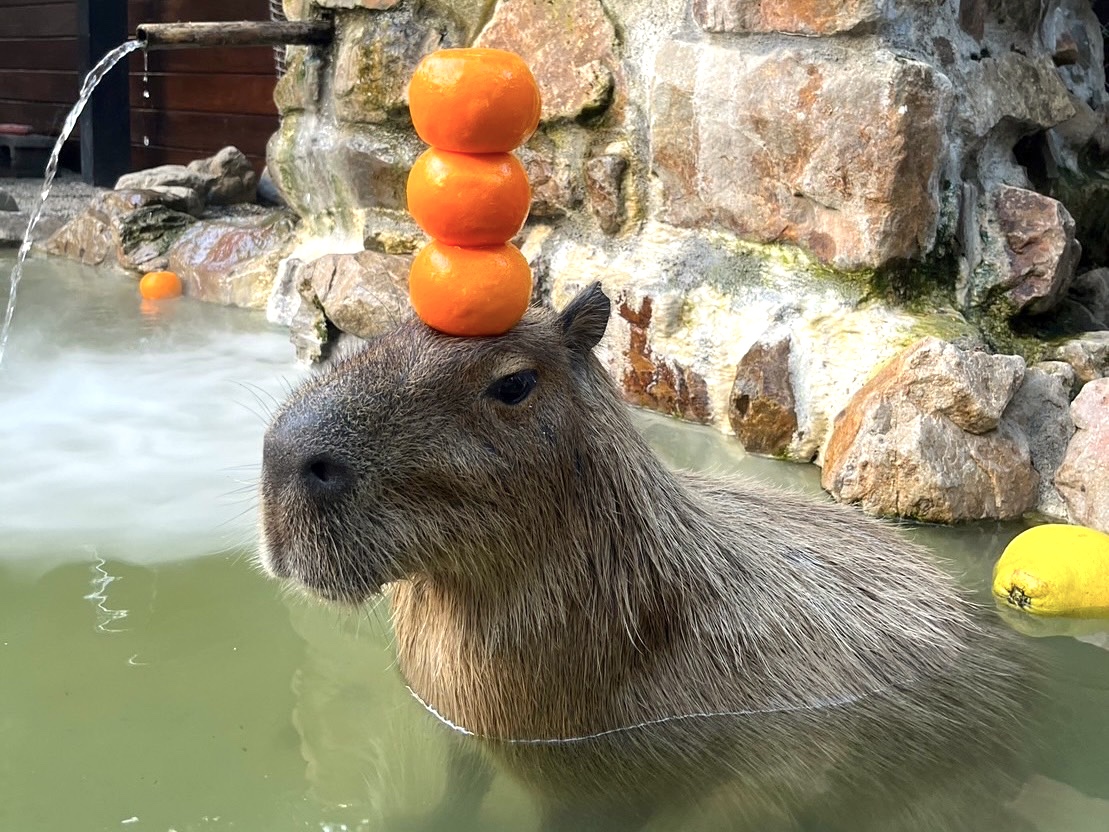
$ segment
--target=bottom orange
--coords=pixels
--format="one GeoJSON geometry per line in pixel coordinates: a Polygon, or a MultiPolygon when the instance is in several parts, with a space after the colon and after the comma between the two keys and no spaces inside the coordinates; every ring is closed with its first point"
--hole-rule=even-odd
{"type": "Polygon", "coordinates": [[[463,336],[491,336],[504,334],[522,318],[530,301],[533,283],[531,269],[523,255],[512,244],[478,247],[454,247],[433,240],[417,254],[412,264],[409,277],[410,302],[420,319],[429,326],[448,335],[463,336]]]}

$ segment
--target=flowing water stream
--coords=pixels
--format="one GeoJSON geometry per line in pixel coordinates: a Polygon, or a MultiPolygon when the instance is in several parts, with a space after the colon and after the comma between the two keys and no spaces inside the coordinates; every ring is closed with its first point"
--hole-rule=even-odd
{"type": "MultiPolygon", "coordinates": [[[[465,740],[437,723],[408,694],[393,664],[387,620],[381,608],[345,614],[287,596],[252,567],[256,519],[254,489],[266,412],[302,376],[284,331],[270,326],[258,314],[179,300],[143,307],[130,277],[34,258],[27,263],[20,317],[0,386],[0,829],[51,832],[245,830],[260,832],[423,829],[429,832],[538,829],[538,814],[526,788],[500,774],[483,800],[447,776],[446,757],[465,740]]],[[[1019,801],[1032,831],[1103,832],[1109,825],[1109,654],[1104,636],[1042,638],[1059,664],[1059,726],[1019,801]]],[[[736,444],[708,431],[645,415],[638,419],[650,442],[674,465],[752,474],[821,498],[815,469],[747,458],[736,444]]],[[[985,588],[992,563],[1019,526],[991,524],[958,529],[907,527],[905,532],[953,559],[971,586],[985,588]]],[[[707,828],[680,812],[645,827],[660,832],[707,828]]]]}
{"type": "Polygon", "coordinates": [[[15,263],[11,268],[9,280],[9,295],[0,330],[0,366],[2,366],[14,313],[18,288],[24,264],[32,246],[34,230],[40,218],[57,172],[61,152],[77,123],[86,105],[102,78],[125,57],[143,46],[141,41],[127,41],[106,54],[87,75],[82,84],[77,101],[66,117],[47,164],[43,186],[38,200],[32,211],[15,263]]]}

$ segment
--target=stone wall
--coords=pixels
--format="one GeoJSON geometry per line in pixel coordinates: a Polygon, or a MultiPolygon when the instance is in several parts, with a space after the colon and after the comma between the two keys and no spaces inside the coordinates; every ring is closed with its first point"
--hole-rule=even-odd
{"type": "Polygon", "coordinates": [[[328,48],[290,47],[287,71],[274,93],[283,121],[268,147],[268,172],[289,209],[223,208],[205,186],[190,202],[187,177],[238,158],[232,148],[194,168],[159,169],[103,198],[51,241],[50,250],[132,269],[169,265],[185,271],[188,295],[260,308],[290,329],[302,357],[324,359],[343,336],[372,336],[405,314],[407,266],[424,237],[404,209],[406,173],[422,149],[406,112],[406,82],[422,56],[439,48],[474,44],[508,48],[526,57],[536,73],[545,102],[540,130],[519,152],[534,186],[531,216],[517,241],[536,274],[536,299],[560,306],[588,282],[600,280],[614,301],[614,316],[599,352],[630,402],[736,434],[750,452],[820,464],[828,491],[871,512],[946,521],[1015,517],[1028,511],[1109,526],[1109,492],[1091,482],[1109,461],[1099,424],[1109,424],[1109,247],[1103,237],[1109,214],[1109,152],[1101,26],[1087,4],[1073,0],[496,0],[285,0],[290,18],[334,16],[337,38],[328,48]]]}
{"type": "MultiPolygon", "coordinates": [[[[1096,331],[1109,328],[1109,285],[1101,218],[1109,217],[1109,196],[1101,177],[1109,147],[1102,34],[1097,17],[1082,0],[653,0],[285,0],[291,19],[333,14],[338,37],[330,48],[289,48],[288,71],[275,92],[283,124],[269,145],[269,173],[302,220],[303,245],[286,264],[270,312],[300,330],[299,343],[315,356],[326,354],[328,332],[372,336],[396,310],[409,257],[423,238],[404,210],[407,169],[422,149],[406,114],[406,83],[420,57],[438,48],[473,45],[508,48],[526,57],[537,76],[545,102],[540,130],[519,152],[534,185],[532,214],[518,241],[537,277],[537,299],[561,305],[591,280],[601,280],[618,310],[600,351],[631,402],[737,434],[751,451],[822,464],[842,412],[889,361],[937,348],[1014,354],[1020,369],[988,432],[1003,428],[1016,436],[1013,458],[1025,476],[982,475],[991,482],[1020,481],[1018,496],[943,501],[942,519],[1017,515],[1037,505],[1058,517],[1067,513],[1048,471],[1040,473],[1018,420],[1001,418],[1011,397],[1024,412],[1065,412],[1080,383],[1109,373],[1096,331]],[[1047,357],[1073,374],[1034,402],[1018,392],[1027,364],[1047,357]],[[320,252],[349,252],[316,262],[320,252]],[[384,297],[389,316],[372,308],[384,297]]],[[[842,463],[850,443],[840,436],[838,473],[824,479],[844,500],[842,463]]],[[[977,447],[1006,445],[952,426],[977,447]]],[[[858,498],[878,514],[906,512],[858,498]]],[[[1050,367],[1027,377],[1055,379],[1050,367]]]]}

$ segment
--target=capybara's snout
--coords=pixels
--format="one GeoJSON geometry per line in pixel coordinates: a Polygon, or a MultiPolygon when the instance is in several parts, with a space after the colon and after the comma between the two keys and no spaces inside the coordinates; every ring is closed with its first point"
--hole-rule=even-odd
{"type": "Polygon", "coordinates": [[[334,427],[328,425],[326,417],[312,408],[302,406],[286,410],[270,425],[264,437],[263,450],[262,477],[264,486],[271,494],[282,494],[292,498],[330,503],[347,495],[355,484],[354,467],[334,440],[334,427]]]}

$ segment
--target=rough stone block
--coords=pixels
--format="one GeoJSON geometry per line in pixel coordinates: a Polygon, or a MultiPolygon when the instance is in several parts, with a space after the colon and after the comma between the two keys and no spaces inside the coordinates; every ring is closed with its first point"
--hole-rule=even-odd
{"type": "Polygon", "coordinates": [[[752,453],[767,455],[779,455],[785,452],[794,438],[798,424],[789,366],[791,341],[787,337],[771,342],[759,341],[745,354],[738,367],[729,407],[729,422],[746,450],[752,453]]]}
{"type": "Polygon", "coordinates": [[[496,7],[490,21],[476,39],[475,46],[506,49],[524,56],[536,78],[542,97],[542,120],[547,121],[599,114],[610,105],[617,85],[618,63],[615,56],[616,31],[599,0],[549,0],[543,3],[532,0],[502,0],[496,7]]]}
{"type": "Polygon", "coordinates": [[[1066,520],[1068,516],[1067,508],[1053,481],[1054,475],[1062,462],[1069,442],[1075,430],[1070,413],[1069,387],[1065,379],[1042,369],[1031,367],[1026,370],[1023,381],[1004,412],[1004,418],[1022,430],[1028,442],[1033,466],[1040,476],[1038,510],[1049,517],[1066,520]]]}
{"type": "Polygon", "coordinates": [[[1039,476],[1033,466],[1028,441],[1018,425],[994,416],[1005,407],[1024,373],[1020,358],[964,352],[935,338],[925,338],[886,366],[853,397],[838,418],[824,460],[821,484],[840,501],[859,504],[866,512],[882,516],[900,516],[945,523],[984,519],[1013,519],[1037,505],[1039,494],[1039,476]]]}
{"type": "Polygon", "coordinates": [[[1013,141],[1037,129],[1047,129],[1065,121],[1075,114],[1067,89],[1048,55],[1026,56],[1013,51],[1007,52],[965,64],[964,94],[960,103],[961,131],[969,137],[980,138],[999,128],[1009,131],[1013,141]]]}
{"type": "Polygon", "coordinates": [[[1072,281],[1069,292],[1072,299],[1083,306],[1090,314],[1100,329],[1109,329],[1109,268],[1097,268],[1078,276],[1072,281]]]}
{"type": "Polygon", "coordinates": [[[938,175],[946,146],[946,117],[951,99],[948,81],[925,64],[902,59],[884,51],[831,58],[806,50],[784,48],[761,54],[715,44],[671,41],[662,46],[656,60],[651,119],[653,168],[661,183],[664,218],[681,226],[717,225],[759,242],[792,242],[807,248],[822,261],[846,269],[878,266],[891,260],[921,255],[931,247],[939,217],[938,175]]]}
{"type": "Polygon", "coordinates": [[[1071,415],[1077,430],[1068,446],[1064,460],[1056,474],[1055,483],[1067,504],[1072,522],[1109,532],[1109,437],[1109,378],[1103,378],[1091,382],[1085,386],[1071,405],[1071,415]]]}
{"type": "Polygon", "coordinates": [[[1078,386],[1109,375],[1109,331],[1087,332],[1078,337],[1060,343],[1049,350],[1047,358],[1067,363],[1073,368],[1078,386]]]}
{"type": "Polygon", "coordinates": [[[876,0],[693,0],[693,15],[698,24],[708,32],[778,32],[811,35],[827,35],[849,32],[872,27],[881,17],[884,5],[876,0]]]}
{"type": "Polygon", "coordinates": [[[288,211],[256,208],[252,210],[239,209],[216,218],[194,223],[184,231],[168,252],[168,267],[179,275],[187,295],[203,301],[259,309],[264,309],[272,292],[278,262],[291,244],[295,223],[288,211]]]}
{"type": "Polygon", "coordinates": [[[1001,280],[1014,311],[1041,314],[1053,308],[1066,293],[1072,281],[1081,253],[1081,247],[1076,240],[1074,220],[1064,206],[1055,199],[1021,188],[1001,186],[996,198],[997,221],[1003,236],[1010,272],[1001,280]]]}
{"type": "Polygon", "coordinates": [[[309,282],[315,295],[329,319],[341,330],[362,338],[368,338],[388,330],[409,314],[407,279],[413,257],[406,255],[391,255],[373,251],[365,251],[354,254],[329,255],[310,262],[304,269],[303,280],[309,282]]]}
{"type": "Polygon", "coordinates": [[[336,36],[333,90],[335,116],[339,121],[378,124],[407,117],[407,85],[417,64],[426,55],[440,48],[458,45],[461,36],[445,21],[415,12],[412,8],[403,7],[389,12],[348,13],[344,15],[336,36]]]}
{"type": "Polygon", "coordinates": [[[697,423],[709,424],[713,417],[707,386],[703,377],[682,363],[656,356],[650,342],[649,334],[654,312],[651,298],[647,297],[635,308],[626,303],[621,303],[618,310],[620,316],[630,324],[630,337],[626,355],[627,362],[622,381],[624,396],[632,404],[697,423]]]}
{"type": "Polygon", "coordinates": [[[623,155],[607,153],[589,159],[584,165],[585,175],[584,182],[588,208],[605,234],[614,234],[620,230],[626,218],[626,212],[624,200],[624,176],[628,167],[628,161],[623,155]]]}

